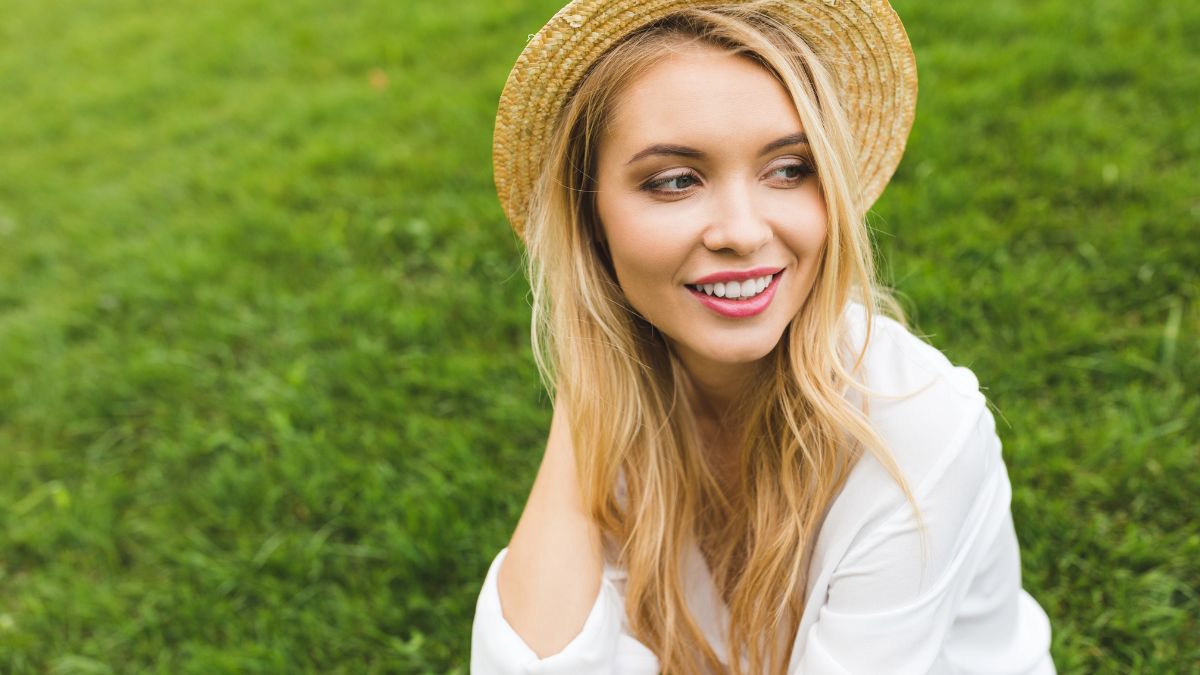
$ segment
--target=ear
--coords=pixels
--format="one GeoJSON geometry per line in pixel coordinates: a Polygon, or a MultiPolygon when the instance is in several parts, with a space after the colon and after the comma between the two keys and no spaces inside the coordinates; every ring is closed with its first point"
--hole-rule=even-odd
{"type": "Polygon", "coordinates": [[[597,226],[590,234],[591,243],[600,254],[606,259],[610,257],[610,254],[607,239],[602,227],[597,226]]]}
{"type": "Polygon", "coordinates": [[[599,213],[595,198],[589,199],[586,207],[588,216],[586,226],[588,239],[601,258],[607,261],[610,259],[610,254],[606,234],[599,213]]]}
{"type": "Polygon", "coordinates": [[[587,229],[586,237],[597,258],[608,274],[613,283],[618,283],[605,231],[593,206],[591,224],[587,229]]]}

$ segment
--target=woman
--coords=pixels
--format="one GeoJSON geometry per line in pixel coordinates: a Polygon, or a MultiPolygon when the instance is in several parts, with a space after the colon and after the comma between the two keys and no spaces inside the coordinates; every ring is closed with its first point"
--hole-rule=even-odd
{"type": "Polygon", "coordinates": [[[1046,614],[1021,588],[1018,550],[1009,510],[1010,489],[993,423],[975,377],[908,332],[874,274],[864,215],[898,164],[915,106],[915,67],[904,30],[886,2],[779,0],[721,5],[683,0],[582,0],[569,4],[531,40],[511,74],[498,112],[495,157],[497,186],[508,217],[527,245],[533,291],[535,350],[556,402],[542,466],[512,540],[491,565],[479,599],[473,634],[473,673],[799,673],[1052,672],[1046,614]]]}

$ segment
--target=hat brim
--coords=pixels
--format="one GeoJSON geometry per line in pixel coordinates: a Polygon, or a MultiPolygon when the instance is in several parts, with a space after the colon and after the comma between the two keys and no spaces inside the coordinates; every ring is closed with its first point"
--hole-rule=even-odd
{"type": "MultiPolygon", "coordinates": [[[[514,230],[523,237],[532,191],[544,164],[551,133],[567,97],[597,58],[628,34],[679,9],[746,2],[755,0],[576,0],[566,5],[528,42],[509,75],[500,98],[493,139],[493,168],[498,197],[514,230]]],[[[794,30],[811,46],[833,76],[856,145],[864,209],[876,201],[898,166],[914,120],[917,93],[916,65],[911,45],[898,16],[885,0],[774,0],[755,4],[794,30]]]]}

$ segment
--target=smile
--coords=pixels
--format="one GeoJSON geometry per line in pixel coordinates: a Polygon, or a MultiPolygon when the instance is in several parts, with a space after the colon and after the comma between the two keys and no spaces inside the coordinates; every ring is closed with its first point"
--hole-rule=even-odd
{"type": "Polygon", "coordinates": [[[762,312],[770,305],[782,273],[780,272],[737,281],[732,281],[685,285],[688,290],[701,304],[720,315],[732,318],[743,318],[753,316],[762,312]]]}
{"type": "Polygon", "coordinates": [[[770,284],[774,275],[765,275],[758,277],[744,280],[740,282],[736,281],[689,285],[692,290],[702,290],[706,295],[732,299],[747,299],[762,293],[770,284]]]}

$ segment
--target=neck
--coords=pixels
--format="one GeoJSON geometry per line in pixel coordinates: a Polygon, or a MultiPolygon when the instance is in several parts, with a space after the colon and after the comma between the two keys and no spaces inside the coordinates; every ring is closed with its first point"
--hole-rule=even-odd
{"type": "Polygon", "coordinates": [[[698,423],[703,427],[716,428],[726,432],[735,431],[731,414],[753,393],[753,388],[761,382],[761,375],[767,358],[755,362],[735,364],[713,362],[697,355],[680,352],[678,356],[686,374],[689,385],[687,394],[698,423]]]}
{"type": "Polygon", "coordinates": [[[762,383],[767,359],[742,364],[712,363],[694,355],[677,352],[685,374],[685,392],[694,416],[700,447],[721,490],[729,498],[737,499],[741,474],[739,444],[745,421],[737,412],[743,402],[755,393],[754,388],[762,383]]]}

